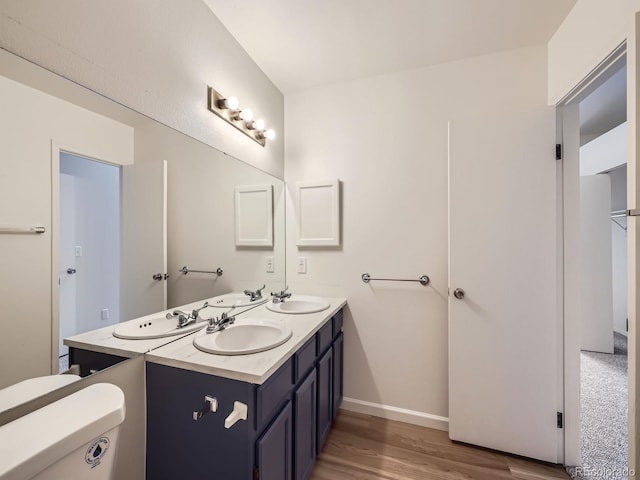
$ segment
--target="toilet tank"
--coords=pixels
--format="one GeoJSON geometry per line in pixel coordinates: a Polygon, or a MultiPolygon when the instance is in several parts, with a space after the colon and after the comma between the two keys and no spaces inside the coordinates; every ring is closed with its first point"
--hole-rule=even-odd
{"type": "Polygon", "coordinates": [[[115,463],[117,447],[118,428],[125,418],[125,401],[123,391],[115,385],[99,383],[87,387],[16,420],[0,427],[0,480],[11,480],[57,478],[110,479],[115,463]]]}

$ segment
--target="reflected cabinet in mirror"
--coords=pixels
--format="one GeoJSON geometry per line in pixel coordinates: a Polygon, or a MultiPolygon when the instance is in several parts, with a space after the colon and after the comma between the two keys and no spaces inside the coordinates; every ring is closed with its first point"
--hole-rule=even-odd
{"type": "Polygon", "coordinates": [[[0,49],[0,148],[0,227],[44,227],[44,233],[0,233],[0,302],[6,315],[0,349],[0,389],[28,378],[58,373],[60,356],[67,354],[64,338],[227,293],[264,288],[264,294],[285,288],[285,226],[283,181],[213,148],[19,58],[0,49]],[[235,199],[237,190],[252,192],[255,186],[260,195],[243,197],[240,211],[235,199]],[[238,234],[249,241],[237,242],[238,234]]]}

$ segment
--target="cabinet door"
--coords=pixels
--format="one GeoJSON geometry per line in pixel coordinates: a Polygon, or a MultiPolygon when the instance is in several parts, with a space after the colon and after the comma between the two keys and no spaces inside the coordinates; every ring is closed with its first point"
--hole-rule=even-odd
{"type": "Polygon", "coordinates": [[[343,363],[344,341],[343,333],[340,333],[338,337],[335,340],[333,346],[333,391],[332,398],[333,402],[332,409],[332,419],[335,419],[343,398],[343,363]]]}
{"type": "Polygon", "coordinates": [[[319,360],[317,366],[318,391],[317,412],[317,451],[320,452],[330,428],[332,420],[332,409],[333,399],[332,395],[333,385],[333,358],[332,349],[329,349],[319,360]]]}
{"type": "Polygon", "coordinates": [[[316,370],[313,369],[299,387],[294,391],[294,460],[295,480],[304,480],[308,478],[314,466],[316,455],[316,407],[317,389],[316,370]]]}
{"type": "Polygon", "coordinates": [[[264,433],[257,441],[256,445],[257,467],[259,471],[259,478],[262,480],[292,480],[292,413],[291,402],[288,402],[282,411],[264,433]]]}

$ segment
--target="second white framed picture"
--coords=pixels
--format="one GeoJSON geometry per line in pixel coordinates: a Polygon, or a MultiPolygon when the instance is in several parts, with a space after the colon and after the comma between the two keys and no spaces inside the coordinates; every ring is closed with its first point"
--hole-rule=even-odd
{"type": "Polygon", "coordinates": [[[297,211],[298,237],[297,246],[340,246],[340,180],[330,180],[328,181],[301,182],[297,183],[297,211]]]}
{"type": "Polygon", "coordinates": [[[235,242],[236,246],[246,246],[273,247],[273,185],[259,185],[257,186],[241,186],[235,188],[235,242]]]}

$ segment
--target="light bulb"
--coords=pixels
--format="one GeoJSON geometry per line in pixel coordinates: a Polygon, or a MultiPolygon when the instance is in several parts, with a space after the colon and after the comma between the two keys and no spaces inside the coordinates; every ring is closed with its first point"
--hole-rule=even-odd
{"type": "Polygon", "coordinates": [[[272,129],[267,129],[264,135],[266,139],[271,140],[275,139],[275,137],[276,135],[274,130],[272,129]]]}
{"type": "Polygon", "coordinates": [[[247,109],[242,110],[241,115],[240,113],[240,118],[246,122],[250,122],[253,118],[253,114],[252,110],[247,108],[247,109]]]}
{"type": "Polygon", "coordinates": [[[263,119],[257,119],[254,123],[253,121],[253,125],[256,130],[263,131],[265,128],[265,123],[263,119]]]}
{"type": "Polygon", "coordinates": [[[230,97],[229,97],[224,100],[224,104],[225,108],[232,110],[237,110],[239,106],[239,101],[237,97],[233,96],[232,96],[230,97]]]}

